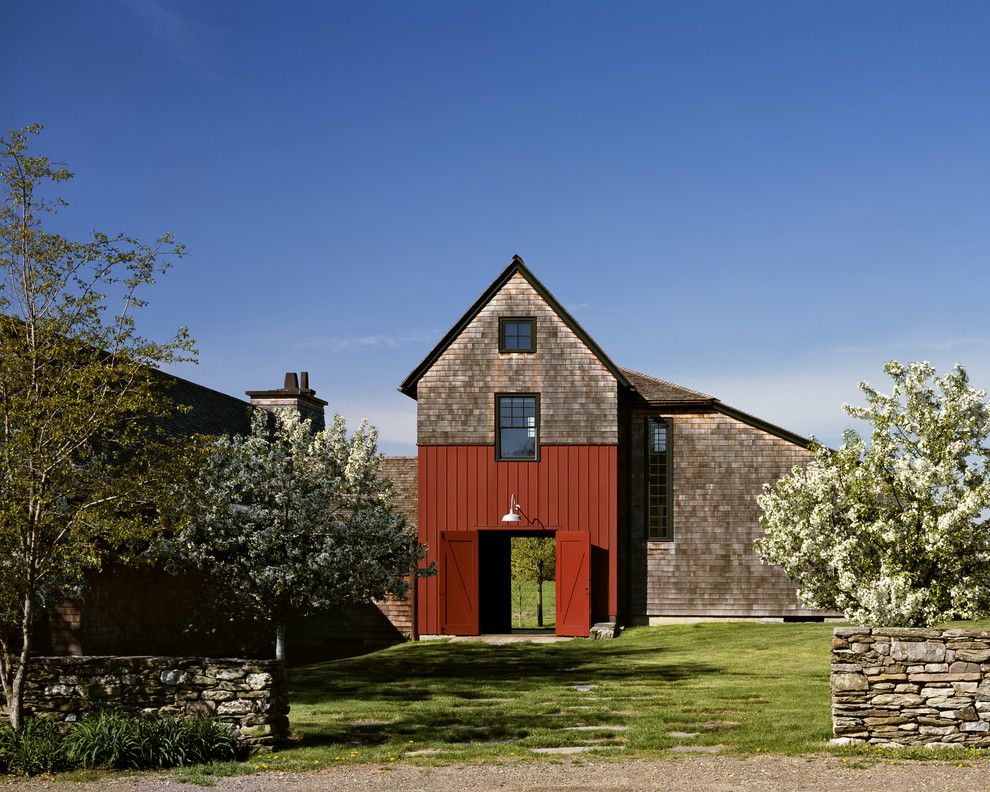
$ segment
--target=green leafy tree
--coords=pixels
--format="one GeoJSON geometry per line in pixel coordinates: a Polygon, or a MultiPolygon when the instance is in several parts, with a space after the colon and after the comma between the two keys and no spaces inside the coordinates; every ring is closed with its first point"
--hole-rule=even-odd
{"type": "Polygon", "coordinates": [[[543,605],[543,582],[555,579],[556,545],[552,538],[524,537],[511,540],[511,570],[513,581],[535,581],[537,597],[537,625],[542,628],[544,624],[543,605]]]}
{"type": "Polygon", "coordinates": [[[760,499],[764,536],[756,545],[763,560],[781,567],[798,586],[799,598],[810,607],[839,611],[855,622],[901,626],[921,626],[956,618],[972,618],[987,611],[990,600],[990,526],[985,516],[990,505],[990,414],[983,391],[972,388],[962,365],[940,377],[930,363],[888,363],[884,369],[894,382],[889,395],[860,382],[867,406],[843,406],[848,414],[873,424],[869,442],[850,429],[837,450],[816,446],[813,461],[765,489],[760,499]]]}
{"type": "Polygon", "coordinates": [[[4,191],[0,214],[0,680],[13,728],[21,728],[24,685],[29,671],[34,623],[41,607],[76,590],[86,569],[98,567],[103,554],[129,540],[147,537],[153,526],[151,503],[159,489],[170,447],[159,426],[173,408],[152,368],[181,359],[193,350],[184,328],[163,344],[139,336],[135,322],[148,289],[183,251],[168,234],[149,246],[132,237],[95,232],[85,241],[74,241],[47,229],[52,214],[67,204],[51,193],[73,176],[66,168],[28,150],[28,142],[42,128],[34,126],[12,131],[0,144],[0,177],[4,191]]]}
{"type": "Polygon", "coordinates": [[[378,431],[364,423],[348,438],[344,419],[337,415],[326,429],[314,434],[310,421],[302,419],[296,410],[280,409],[271,414],[259,409],[253,412],[250,436],[216,439],[208,461],[189,486],[184,485],[186,522],[176,534],[163,538],[160,550],[177,567],[190,563],[215,577],[222,592],[230,592],[224,607],[273,625],[277,659],[285,660],[286,624],[293,617],[407,592],[407,577],[422,554],[415,535],[393,504],[391,482],[381,474],[381,457],[376,450],[378,431]]]}

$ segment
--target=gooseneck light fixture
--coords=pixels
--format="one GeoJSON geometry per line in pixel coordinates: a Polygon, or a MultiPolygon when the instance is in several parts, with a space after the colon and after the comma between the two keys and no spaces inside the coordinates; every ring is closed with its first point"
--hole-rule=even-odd
{"type": "Polygon", "coordinates": [[[522,521],[522,518],[518,512],[521,510],[515,494],[513,493],[511,497],[509,511],[501,519],[502,522],[507,523],[518,523],[522,521]]]}

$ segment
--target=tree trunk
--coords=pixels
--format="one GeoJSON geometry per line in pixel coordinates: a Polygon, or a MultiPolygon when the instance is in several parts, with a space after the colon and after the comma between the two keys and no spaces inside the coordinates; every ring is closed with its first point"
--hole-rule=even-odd
{"type": "Polygon", "coordinates": [[[29,594],[24,597],[21,629],[22,645],[18,665],[12,679],[10,695],[7,703],[10,723],[15,732],[23,727],[23,710],[24,688],[31,647],[32,607],[32,600],[29,594]]]}
{"type": "Polygon", "coordinates": [[[537,625],[542,628],[544,626],[543,611],[543,579],[541,575],[537,579],[537,625]]]}
{"type": "Polygon", "coordinates": [[[285,659],[286,622],[282,621],[277,621],[276,626],[275,659],[284,663],[285,659]]]}

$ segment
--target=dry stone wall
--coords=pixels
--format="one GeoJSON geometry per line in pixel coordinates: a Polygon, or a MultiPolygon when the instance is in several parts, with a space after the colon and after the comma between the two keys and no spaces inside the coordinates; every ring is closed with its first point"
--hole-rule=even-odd
{"type": "Polygon", "coordinates": [[[254,748],[269,746],[288,736],[288,700],[285,674],[281,662],[252,660],[160,657],[43,657],[33,659],[25,699],[25,710],[35,716],[75,722],[83,712],[102,709],[117,709],[134,714],[183,716],[204,715],[230,725],[240,741],[254,748]]]}
{"type": "Polygon", "coordinates": [[[831,679],[834,743],[900,746],[925,745],[952,745],[983,748],[990,747],[990,630],[928,629],[847,627],[834,630],[831,679]]]}

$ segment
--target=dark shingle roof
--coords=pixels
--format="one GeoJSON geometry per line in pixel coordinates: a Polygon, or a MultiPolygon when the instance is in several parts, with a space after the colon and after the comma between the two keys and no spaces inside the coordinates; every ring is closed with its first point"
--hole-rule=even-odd
{"type": "Polygon", "coordinates": [[[250,432],[249,403],[240,399],[211,389],[170,374],[158,371],[155,375],[161,379],[164,391],[175,403],[190,408],[186,411],[176,411],[167,422],[167,431],[177,434],[232,435],[238,434],[245,435],[250,432]]]}
{"type": "Polygon", "coordinates": [[[691,402],[711,402],[717,400],[713,396],[626,368],[619,368],[640,395],[649,402],[674,402],[678,403],[691,402]]]}

